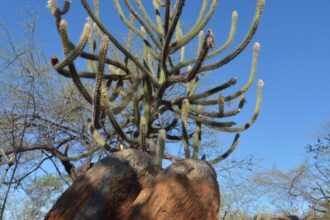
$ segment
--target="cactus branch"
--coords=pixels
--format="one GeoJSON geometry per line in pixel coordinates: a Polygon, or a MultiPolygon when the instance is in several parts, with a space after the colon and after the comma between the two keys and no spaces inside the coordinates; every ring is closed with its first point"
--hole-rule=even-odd
{"type": "Polygon", "coordinates": [[[240,136],[239,134],[236,134],[233,142],[230,148],[224,153],[216,158],[207,162],[211,163],[209,164],[216,164],[225,159],[235,150],[238,144],[240,136]]]}
{"type": "Polygon", "coordinates": [[[93,103],[93,124],[96,129],[102,128],[101,127],[100,121],[101,109],[100,105],[101,103],[101,89],[103,77],[105,60],[106,58],[109,40],[108,40],[107,36],[103,36],[100,48],[99,56],[98,71],[96,75],[95,82],[95,87],[93,103]]]}
{"type": "Polygon", "coordinates": [[[227,56],[221,60],[212,64],[209,64],[200,69],[201,72],[212,70],[220,67],[226,64],[232,60],[242,52],[249,43],[256,32],[257,29],[263,12],[264,6],[264,1],[266,0],[258,0],[258,4],[255,16],[251,27],[250,30],[247,35],[244,39],[242,43],[232,52],[227,56]]]}
{"type": "Polygon", "coordinates": [[[146,75],[148,75],[152,81],[152,82],[155,86],[159,86],[158,80],[151,74],[148,71],[130,52],[126,50],[124,46],[120,44],[118,40],[109,32],[101,22],[95,15],[90,7],[86,1],[87,0],[81,0],[82,3],[84,7],[93,20],[94,20],[103,32],[104,33],[107,35],[111,42],[113,42],[116,47],[126,56],[146,75]]]}

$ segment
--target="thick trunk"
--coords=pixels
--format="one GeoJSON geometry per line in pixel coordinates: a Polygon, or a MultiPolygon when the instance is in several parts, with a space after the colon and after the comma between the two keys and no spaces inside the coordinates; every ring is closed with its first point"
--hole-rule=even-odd
{"type": "Polygon", "coordinates": [[[80,177],[66,190],[46,216],[46,220],[89,219],[95,220],[114,219],[142,219],[146,220],[163,219],[218,219],[218,212],[220,200],[219,190],[214,170],[206,161],[192,160],[186,160],[175,163],[165,170],[161,171],[155,166],[151,157],[146,153],[136,150],[130,149],[114,153],[111,157],[105,158],[93,167],[84,175],[80,177]]]}

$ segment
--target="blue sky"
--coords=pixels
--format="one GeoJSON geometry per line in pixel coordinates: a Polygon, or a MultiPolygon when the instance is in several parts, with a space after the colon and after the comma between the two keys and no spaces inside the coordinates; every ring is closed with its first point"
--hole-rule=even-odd
{"type": "MultiPolygon", "coordinates": [[[[257,74],[257,78],[262,78],[265,82],[264,95],[261,113],[256,123],[248,131],[241,133],[241,142],[235,153],[235,157],[244,157],[251,154],[263,160],[262,166],[267,167],[277,165],[282,168],[289,168],[299,163],[303,156],[305,146],[314,141],[312,137],[323,123],[330,120],[330,103],[329,99],[330,69],[330,0],[267,0],[263,17],[259,29],[252,42],[258,41],[261,45],[257,74]]],[[[16,0],[11,0],[0,6],[0,21],[4,22],[16,38],[21,38],[20,23],[24,9],[36,9],[39,19],[37,37],[44,46],[47,57],[55,54],[60,55],[59,40],[55,30],[54,21],[46,7],[46,0],[32,0],[28,1],[16,0]]],[[[216,36],[216,43],[220,44],[226,39],[229,29],[231,14],[233,10],[238,11],[239,16],[236,37],[232,49],[243,39],[252,21],[257,0],[220,0],[217,11],[212,20],[205,29],[212,28],[216,36]]],[[[216,71],[210,78],[212,82],[224,80],[231,76],[239,76],[239,85],[244,84],[250,69],[253,43],[235,61],[216,71]]],[[[80,6],[80,1],[74,0],[71,14],[67,17],[72,35],[72,39],[78,39],[84,20],[87,16],[80,6]]],[[[108,27],[113,29],[119,37],[127,33],[120,25],[120,21],[109,2],[113,1],[100,0],[104,7],[110,9],[101,11],[101,15],[107,20],[108,27]]],[[[185,20],[183,24],[188,27],[192,25],[201,1],[187,0],[186,7],[184,13],[185,20]]],[[[247,98],[248,104],[242,115],[247,119],[252,113],[255,101],[255,87],[249,91],[247,98]]]]}

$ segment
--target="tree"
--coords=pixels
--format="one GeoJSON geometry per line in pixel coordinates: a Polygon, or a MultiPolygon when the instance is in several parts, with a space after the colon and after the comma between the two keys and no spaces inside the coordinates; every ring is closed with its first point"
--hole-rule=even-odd
{"type": "MultiPolygon", "coordinates": [[[[245,124],[238,126],[234,122],[224,120],[240,113],[245,103],[244,93],[252,86],[255,77],[258,54],[260,45],[255,43],[251,72],[248,82],[239,90],[227,96],[223,96],[223,90],[236,84],[238,78],[233,78],[222,84],[202,92],[197,87],[202,75],[223,66],[235,58],[246,48],[256,31],[263,11],[264,1],[259,0],[252,26],[240,45],[226,57],[213,63],[204,64],[228,48],[234,37],[238,13],[233,11],[231,31],[225,45],[215,48],[216,40],[212,30],[208,30],[204,37],[203,29],[212,16],[218,3],[218,0],[213,0],[207,12],[208,1],[203,2],[200,14],[194,27],[184,34],[180,26],[180,20],[185,1],[179,0],[173,8],[170,1],[153,1],[156,18],[155,23],[140,0],[136,0],[136,5],[132,5],[129,1],[123,1],[131,15],[128,20],[118,0],[113,2],[123,22],[130,31],[125,45],[111,34],[99,18],[100,11],[98,0],[94,1],[94,11],[86,0],[80,1],[90,17],[86,23],[79,42],[75,45],[70,39],[68,33],[68,23],[62,18],[69,12],[71,1],[65,0],[62,10],[58,8],[55,0],[49,0],[48,6],[56,21],[56,27],[61,38],[65,58],[61,60],[55,56],[51,60],[56,71],[63,76],[70,78],[85,101],[71,100],[76,96],[75,91],[70,90],[74,96],[68,97],[69,106],[63,106],[62,99],[58,99],[58,95],[54,95],[53,99],[44,100],[46,104],[55,104],[51,107],[61,106],[60,111],[50,115],[48,109],[25,108],[18,117],[15,111],[10,112],[11,119],[6,124],[15,121],[10,128],[16,131],[18,124],[24,124],[20,144],[12,143],[2,151],[2,159],[12,155],[13,163],[6,159],[7,167],[17,167],[21,154],[27,151],[36,151],[60,161],[68,175],[75,179],[81,171],[85,172],[97,161],[105,155],[114,155],[109,163],[113,165],[115,159],[122,158],[124,153],[148,152],[159,171],[163,158],[171,160],[175,166],[186,166],[190,158],[199,159],[200,146],[203,126],[223,132],[237,133],[232,144],[227,151],[217,157],[207,160],[211,164],[216,164],[229,156],[235,149],[238,143],[239,133],[250,127],[255,121],[259,113],[261,103],[263,82],[259,81],[256,107],[252,118],[245,124]],[[164,151],[170,142],[182,142],[184,147],[184,161],[179,157],[172,154],[173,150],[164,151]],[[199,38],[196,58],[185,55],[185,46],[195,38],[199,38]],[[26,128],[31,123],[41,129],[40,136],[25,136],[26,128]],[[131,50],[133,38],[138,38],[143,48],[136,54],[131,50]],[[88,71],[80,71],[76,63],[81,58],[87,61],[88,71]],[[238,107],[227,110],[227,103],[238,100],[238,107]],[[136,20],[143,26],[137,29],[136,20]],[[89,44],[89,52],[83,49],[89,44]],[[107,51],[111,47],[111,57],[107,51]],[[121,149],[137,149],[129,151],[121,149]],[[46,125],[51,125],[50,131],[46,125]]],[[[201,166],[196,160],[192,167],[201,166]]],[[[85,176],[74,182],[79,184],[85,176]]],[[[32,97],[27,103],[34,102],[32,97]]],[[[172,167],[173,172],[180,170],[172,167]]],[[[163,171],[159,175],[165,175],[163,171]]]]}
{"type": "Polygon", "coordinates": [[[308,158],[304,161],[296,168],[286,171],[275,168],[259,173],[254,176],[254,184],[257,184],[262,191],[266,192],[270,202],[272,204],[277,208],[277,211],[286,214],[290,214],[300,212],[301,216],[303,214],[309,217],[319,217],[328,218],[329,212],[330,185],[329,178],[330,155],[329,148],[329,138],[328,135],[326,137],[318,139],[316,143],[308,146],[306,151],[308,158]]]}

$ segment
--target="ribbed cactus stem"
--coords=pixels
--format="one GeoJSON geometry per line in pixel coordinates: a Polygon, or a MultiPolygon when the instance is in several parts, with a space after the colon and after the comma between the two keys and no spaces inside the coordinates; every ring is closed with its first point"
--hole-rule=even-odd
{"type": "Polygon", "coordinates": [[[245,93],[251,86],[255,78],[257,66],[258,59],[259,53],[260,45],[257,41],[254,45],[253,50],[253,55],[252,62],[249,79],[248,80],[246,84],[238,91],[235,93],[231,95],[226,97],[226,101],[228,101],[232,100],[245,93]]]}
{"type": "MultiPolygon", "coordinates": [[[[130,30],[129,31],[127,42],[127,50],[130,51],[131,49],[133,38],[133,32],[134,31],[130,30]]],[[[129,22],[132,26],[133,24],[134,26],[135,18],[131,13],[129,22]]]]}
{"type": "Polygon", "coordinates": [[[240,136],[239,134],[236,134],[233,142],[229,149],[224,153],[216,158],[207,162],[211,163],[209,164],[214,164],[218,163],[223,160],[227,158],[236,148],[238,145],[239,140],[240,136]]]}
{"type": "Polygon", "coordinates": [[[239,104],[238,108],[241,109],[243,108],[246,102],[245,97],[243,94],[240,98],[239,104]]]}
{"type": "Polygon", "coordinates": [[[188,99],[184,99],[182,102],[182,111],[181,109],[182,124],[183,142],[184,146],[185,158],[190,158],[189,142],[188,131],[188,118],[190,106],[189,100],[188,99]]]}
{"type": "Polygon", "coordinates": [[[218,99],[219,111],[219,115],[222,116],[224,115],[224,109],[225,101],[225,97],[221,94],[218,99]]]}
{"type": "Polygon", "coordinates": [[[204,40],[204,32],[205,31],[201,30],[198,35],[198,43],[197,52],[197,56],[199,54],[202,48],[204,40]]]}
{"type": "Polygon", "coordinates": [[[134,120],[135,122],[139,122],[140,120],[139,104],[139,100],[137,95],[135,94],[132,99],[132,104],[133,114],[134,120]]]}
{"type": "Polygon", "coordinates": [[[159,11],[160,4],[158,0],[153,0],[153,6],[155,10],[156,17],[156,21],[157,25],[159,31],[163,33],[163,28],[162,21],[160,15],[160,9],[159,11]]]}
{"type": "Polygon", "coordinates": [[[144,95],[145,99],[144,110],[145,119],[147,124],[149,124],[150,120],[151,109],[152,93],[152,89],[151,82],[147,79],[145,80],[144,81],[144,95]]]}
{"type": "MultiPolygon", "coordinates": [[[[200,147],[201,141],[201,123],[197,121],[196,120],[195,130],[193,136],[193,159],[198,159],[198,155],[200,147]]],[[[202,111],[202,106],[198,106],[197,109],[201,111],[202,111]]]]}
{"type": "MultiPolygon", "coordinates": [[[[181,38],[182,40],[183,35],[183,32],[180,24],[180,20],[177,25],[176,32],[176,39],[178,42],[181,38]]],[[[180,62],[184,62],[185,56],[185,46],[183,46],[180,51],[180,62]]]]}
{"type": "Polygon", "coordinates": [[[57,0],[48,0],[47,3],[47,7],[50,11],[52,15],[55,15],[57,7],[57,0]]]}
{"type": "Polygon", "coordinates": [[[165,148],[166,132],[166,130],[165,129],[161,129],[160,131],[159,129],[158,144],[158,145],[156,153],[156,160],[155,162],[158,167],[161,167],[163,157],[165,148]]]}
{"type": "Polygon", "coordinates": [[[100,49],[98,66],[98,70],[95,79],[95,87],[93,103],[93,121],[94,127],[98,129],[101,128],[100,120],[101,110],[101,89],[104,72],[104,68],[107,52],[109,40],[107,36],[105,35],[104,35],[101,42],[100,49]]]}
{"type": "Polygon", "coordinates": [[[232,18],[230,30],[229,35],[225,43],[217,49],[215,50],[211,53],[207,55],[207,58],[211,58],[221,53],[227,49],[231,44],[232,43],[236,33],[237,22],[238,18],[238,14],[235,10],[232,14],[232,18]]]}
{"type": "Polygon", "coordinates": [[[146,143],[147,127],[147,122],[145,117],[143,115],[140,119],[140,126],[139,130],[140,134],[139,133],[140,137],[140,146],[141,144],[140,148],[143,150],[146,150],[146,143]]]}
{"type": "Polygon", "coordinates": [[[259,114],[261,106],[262,98],[262,92],[264,85],[264,84],[263,80],[259,80],[258,83],[257,95],[257,99],[254,112],[252,118],[245,124],[241,126],[237,127],[231,127],[224,129],[224,131],[229,132],[240,132],[245,130],[249,128],[256,120],[259,114]]]}
{"type": "Polygon", "coordinates": [[[63,50],[64,56],[67,56],[69,54],[70,50],[70,42],[68,36],[68,25],[67,21],[63,20],[62,19],[59,25],[59,27],[61,39],[63,46],[63,50]]]}
{"type": "Polygon", "coordinates": [[[85,23],[83,31],[78,44],[74,49],[70,51],[70,52],[62,62],[55,65],[55,69],[61,69],[65,67],[67,65],[73,62],[74,59],[77,58],[82,51],[86,44],[88,39],[89,34],[91,30],[91,26],[88,22],[86,23],[85,23]]]}
{"type": "Polygon", "coordinates": [[[183,123],[186,128],[188,128],[188,116],[189,112],[190,104],[188,99],[184,99],[182,102],[182,115],[181,115],[183,123]]]}

